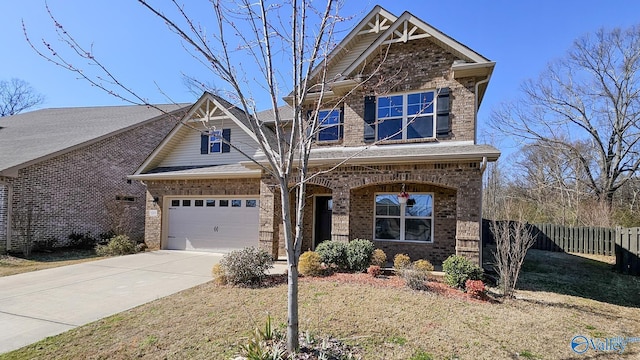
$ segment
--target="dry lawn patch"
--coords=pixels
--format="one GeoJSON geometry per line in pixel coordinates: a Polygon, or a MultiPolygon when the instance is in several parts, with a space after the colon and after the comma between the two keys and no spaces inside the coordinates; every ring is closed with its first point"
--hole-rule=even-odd
{"type": "MultiPolygon", "coordinates": [[[[427,291],[418,292],[407,289],[400,278],[392,276],[375,279],[366,274],[337,274],[324,278],[303,278],[300,284],[300,328],[313,337],[331,336],[358,348],[362,359],[407,359],[421,351],[432,355],[434,359],[636,359],[640,358],[640,343],[629,344],[622,354],[589,351],[585,356],[572,353],[569,344],[575,334],[603,338],[615,336],[640,337],[640,278],[613,273],[609,263],[579,256],[533,250],[527,259],[516,300],[489,303],[470,299],[464,295],[430,282],[427,291]]],[[[44,340],[11,353],[0,355],[0,359],[28,359],[35,358],[58,359],[76,358],[91,359],[187,359],[229,359],[238,354],[238,344],[245,344],[256,328],[262,327],[268,315],[283,329],[286,321],[286,285],[282,276],[269,278],[269,287],[251,289],[216,285],[211,282],[44,340]]]]}
{"type": "Polygon", "coordinates": [[[33,253],[29,259],[8,255],[0,255],[0,277],[12,275],[39,270],[75,264],[84,262],[97,260],[103,258],[97,256],[93,250],[62,250],[49,253],[33,253]]]}
{"type": "MultiPolygon", "coordinates": [[[[439,359],[513,359],[519,354],[546,359],[587,359],[571,352],[569,342],[574,335],[581,334],[596,336],[638,336],[640,332],[640,313],[637,308],[620,306],[567,295],[557,295],[557,301],[547,302],[544,298],[508,301],[501,303],[472,302],[465,298],[445,296],[432,292],[417,292],[398,286],[396,278],[378,279],[373,282],[358,281],[358,275],[332,277],[300,281],[300,326],[312,336],[331,335],[360,348],[362,359],[408,359],[418,351],[424,351],[439,359]]],[[[286,285],[274,280],[271,287],[251,289],[215,285],[211,282],[56,336],[0,357],[6,359],[44,358],[127,359],[132,358],[155,359],[229,359],[238,353],[238,344],[246,342],[256,327],[262,327],[268,314],[283,328],[286,320],[286,285]]],[[[635,359],[640,357],[640,344],[631,344],[624,354],[609,357],[635,359]]]]}

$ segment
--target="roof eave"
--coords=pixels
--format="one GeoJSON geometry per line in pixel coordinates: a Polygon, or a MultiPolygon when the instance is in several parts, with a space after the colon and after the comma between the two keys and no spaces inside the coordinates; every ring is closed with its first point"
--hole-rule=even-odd
{"type": "MultiPolygon", "coordinates": [[[[356,157],[351,158],[343,157],[323,158],[309,159],[308,165],[312,166],[327,165],[334,165],[337,163],[344,162],[344,165],[361,164],[365,164],[369,165],[376,164],[380,165],[387,164],[430,163],[434,163],[446,161],[448,162],[471,161],[482,161],[485,157],[488,162],[493,162],[497,161],[501,154],[498,150],[494,152],[479,152],[459,154],[439,154],[417,155],[414,156],[406,155],[356,157]]],[[[241,164],[247,168],[256,169],[260,166],[252,162],[242,162],[241,164]]],[[[264,161],[257,161],[262,164],[264,161]]]]}
{"type": "Polygon", "coordinates": [[[457,79],[467,77],[486,77],[491,75],[495,66],[495,62],[489,61],[491,62],[475,63],[465,63],[453,64],[451,68],[453,72],[453,76],[457,79]]]}
{"type": "Polygon", "coordinates": [[[197,173],[179,173],[173,172],[146,174],[136,174],[127,176],[128,179],[143,181],[156,180],[185,180],[208,179],[227,179],[250,178],[260,178],[262,173],[258,170],[251,170],[247,171],[221,172],[197,173]]]}

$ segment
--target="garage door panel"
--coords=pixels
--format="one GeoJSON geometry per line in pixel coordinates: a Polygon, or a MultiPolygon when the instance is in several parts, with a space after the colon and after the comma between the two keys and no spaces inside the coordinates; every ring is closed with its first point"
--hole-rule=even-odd
{"type": "MultiPolygon", "coordinates": [[[[241,207],[209,207],[181,206],[169,208],[168,217],[169,228],[166,249],[179,249],[226,252],[236,249],[258,245],[258,228],[259,212],[258,207],[246,207],[246,199],[242,199],[241,207]]],[[[220,205],[218,200],[216,205],[220,205]]],[[[233,202],[229,201],[229,206],[233,202]]]]}

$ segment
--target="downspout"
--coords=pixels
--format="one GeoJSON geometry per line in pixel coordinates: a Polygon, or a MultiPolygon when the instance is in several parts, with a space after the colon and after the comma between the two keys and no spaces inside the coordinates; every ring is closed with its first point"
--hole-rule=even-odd
{"type": "MultiPolygon", "coordinates": [[[[483,211],[482,213],[483,203],[483,175],[485,170],[487,166],[487,157],[485,156],[482,160],[480,167],[481,181],[480,203],[479,206],[480,208],[479,215],[479,265],[482,269],[483,265],[483,233],[482,229],[483,225],[483,211]]],[[[480,85],[488,83],[491,77],[491,73],[489,73],[485,79],[476,82],[474,95],[475,97],[474,128],[474,144],[477,144],[478,124],[479,97],[479,89],[480,85]]]]}
{"type": "Polygon", "coordinates": [[[5,214],[6,218],[6,222],[4,225],[5,228],[4,231],[6,239],[5,240],[5,252],[11,251],[11,247],[12,245],[11,241],[12,233],[12,225],[13,192],[13,188],[11,182],[0,181],[0,186],[6,186],[6,191],[7,191],[4,204],[0,204],[1,205],[6,207],[6,212],[5,214]]]}

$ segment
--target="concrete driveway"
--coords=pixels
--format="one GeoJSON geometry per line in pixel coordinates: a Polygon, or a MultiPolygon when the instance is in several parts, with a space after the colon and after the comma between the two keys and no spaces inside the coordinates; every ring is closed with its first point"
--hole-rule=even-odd
{"type": "Polygon", "coordinates": [[[0,353],[10,351],[73,328],[195,286],[211,280],[211,266],[221,259],[222,255],[202,252],[168,251],[162,250],[118,257],[4,277],[0,277],[0,353]]]}

